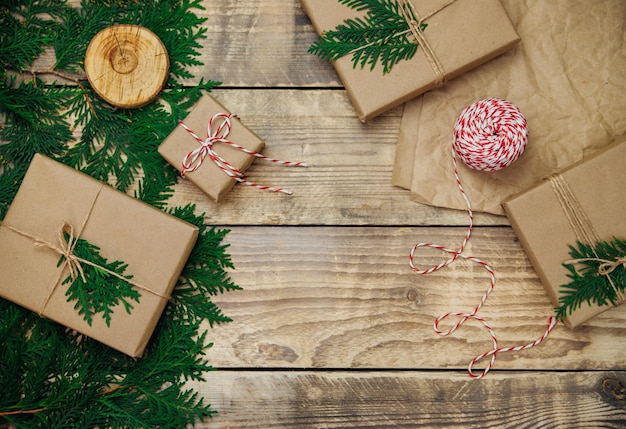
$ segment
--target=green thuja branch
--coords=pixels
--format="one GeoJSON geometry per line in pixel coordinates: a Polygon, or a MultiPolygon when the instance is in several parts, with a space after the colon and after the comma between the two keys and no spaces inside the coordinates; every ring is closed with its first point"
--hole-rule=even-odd
{"type": "MultiPolygon", "coordinates": [[[[403,60],[411,60],[417,51],[418,45],[414,39],[408,23],[397,0],[337,0],[342,4],[354,9],[359,12],[366,11],[365,16],[346,20],[334,30],[325,31],[311,46],[308,52],[332,62],[346,55],[351,55],[354,69],[359,65],[363,69],[368,63],[372,71],[378,62],[382,65],[384,74],[389,73],[394,65],[403,60]]],[[[406,11],[411,19],[416,19],[409,6],[406,11]]],[[[426,29],[427,24],[421,22],[420,27],[422,31],[426,29]]]]}
{"type": "Polygon", "coordinates": [[[620,296],[626,292],[626,240],[616,239],[609,241],[601,241],[593,245],[577,242],[577,247],[569,246],[572,260],[562,264],[568,271],[568,277],[572,282],[561,286],[559,301],[561,305],[555,309],[557,318],[564,318],[571,314],[585,303],[589,305],[594,304],[601,306],[615,305],[619,302],[620,296]]]}
{"type": "Polygon", "coordinates": [[[230,231],[226,230],[217,231],[214,227],[210,228],[202,223],[202,217],[193,215],[193,207],[188,206],[183,208],[177,208],[169,212],[176,216],[185,218],[192,223],[198,226],[200,230],[200,238],[193,250],[183,271],[177,287],[177,293],[175,304],[178,308],[177,314],[187,320],[193,320],[204,319],[209,320],[210,324],[227,322],[231,319],[223,315],[220,309],[213,302],[206,302],[206,296],[214,296],[229,291],[241,289],[230,280],[226,274],[225,269],[234,268],[231,261],[226,252],[228,246],[220,244],[225,236],[230,231]]]}
{"type": "MultiPolygon", "coordinates": [[[[163,210],[179,175],[157,152],[157,147],[203,95],[219,83],[202,79],[195,86],[189,83],[192,68],[199,65],[200,40],[205,37],[204,20],[193,12],[201,8],[201,0],[179,0],[173,1],[83,0],[78,8],[71,7],[66,0],[7,0],[0,2],[0,220],[4,218],[34,154],[40,152],[108,183],[163,210]],[[84,76],[83,60],[88,42],[100,30],[114,24],[137,24],[151,29],[165,44],[170,58],[170,75],[159,100],[137,110],[117,109],[97,97],[84,76]],[[45,69],[36,68],[36,57],[53,50],[55,60],[45,69]],[[50,77],[67,83],[49,82],[50,77]]],[[[211,346],[205,328],[231,320],[211,301],[215,295],[238,288],[225,272],[233,266],[223,241],[228,232],[204,225],[204,216],[194,214],[195,206],[170,209],[171,214],[200,228],[196,246],[141,358],[135,359],[0,298],[0,427],[44,429],[53,428],[187,428],[217,412],[184,382],[203,379],[212,368],[205,357],[211,346]]],[[[89,289],[75,292],[89,313],[97,314],[95,308],[113,308],[111,297],[101,303],[89,289]]],[[[82,242],[75,250],[87,259],[96,257],[97,250],[82,242]]],[[[86,274],[97,283],[104,274],[95,269],[86,274]]],[[[113,262],[110,270],[122,272],[122,263],[113,262]]],[[[106,288],[116,283],[108,278],[106,288]]],[[[127,305],[135,299],[127,296],[127,305]]]]}
{"type": "MultiPolygon", "coordinates": [[[[120,261],[108,262],[99,252],[100,248],[79,237],[75,243],[73,255],[81,261],[88,261],[89,263],[80,263],[80,272],[75,272],[64,279],[61,285],[70,284],[66,291],[68,301],[76,301],[74,308],[78,313],[83,315],[84,320],[91,326],[95,315],[101,313],[106,325],[110,326],[111,318],[115,306],[121,304],[129,315],[133,307],[131,300],[139,303],[140,293],[135,289],[130,281],[133,276],[123,276],[128,265],[120,261]]],[[[62,256],[56,266],[66,263],[66,257],[62,256]]],[[[64,237],[66,241],[70,240],[69,232],[63,231],[64,237]]]]}
{"type": "MultiPolygon", "coordinates": [[[[34,152],[45,154],[103,181],[108,182],[125,192],[134,187],[138,198],[163,209],[179,176],[155,150],[185,115],[201,95],[220,83],[203,79],[197,86],[183,85],[183,79],[193,78],[190,68],[202,64],[198,59],[201,39],[205,37],[206,29],[200,25],[207,19],[198,17],[193,10],[202,9],[201,0],[166,1],[151,0],[142,2],[82,0],[80,8],[71,8],[65,1],[45,0],[31,0],[27,2],[12,2],[0,8],[0,29],[0,52],[10,51],[12,55],[0,56],[0,115],[6,118],[0,129],[0,163],[10,164],[19,173],[25,172],[34,152]],[[136,24],[152,30],[161,40],[167,49],[170,61],[170,74],[160,100],[138,109],[117,109],[98,97],[84,76],[83,63],[88,43],[101,30],[115,24],[136,24]],[[33,68],[32,63],[47,48],[52,48],[55,54],[53,67],[45,69],[33,68]],[[69,80],[69,85],[46,85],[41,78],[46,75],[69,80]],[[5,73],[8,68],[25,72],[25,80],[12,79],[5,73]],[[82,130],[75,142],[74,130],[82,130]]],[[[0,211],[11,202],[18,188],[0,177],[0,211]]]]}
{"type": "Polygon", "coordinates": [[[214,267],[233,267],[223,242],[226,232],[203,226],[204,215],[196,215],[194,205],[171,209],[170,214],[201,228],[194,255],[187,263],[142,358],[134,359],[87,337],[78,334],[0,298],[0,427],[4,420],[19,428],[128,428],[177,428],[187,427],[214,415],[216,411],[184,383],[191,380],[203,381],[212,368],[204,356],[213,344],[207,341],[206,321],[209,326],[229,320],[217,308],[211,299],[215,294],[239,288],[218,272],[199,269],[199,264],[214,267]],[[203,289],[191,290],[189,284],[204,285],[203,289]]]}

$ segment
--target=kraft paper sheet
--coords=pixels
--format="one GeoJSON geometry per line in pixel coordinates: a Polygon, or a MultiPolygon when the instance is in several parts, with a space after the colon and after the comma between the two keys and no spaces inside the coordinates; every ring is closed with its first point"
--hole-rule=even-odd
{"type": "Polygon", "coordinates": [[[593,2],[564,0],[543,1],[521,0],[503,0],[503,4],[522,39],[521,43],[510,51],[482,66],[459,77],[445,87],[428,93],[406,104],[400,134],[393,180],[394,185],[411,189],[411,198],[418,202],[440,207],[466,209],[452,174],[451,147],[454,122],[464,108],[478,100],[490,97],[504,98],[516,104],[527,118],[529,130],[529,142],[525,153],[512,166],[495,173],[476,172],[460,164],[460,176],[474,210],[503,215],[502,201],[606,146],[626,131],[626,2],[619,0],[601,0],[593,2]]]}

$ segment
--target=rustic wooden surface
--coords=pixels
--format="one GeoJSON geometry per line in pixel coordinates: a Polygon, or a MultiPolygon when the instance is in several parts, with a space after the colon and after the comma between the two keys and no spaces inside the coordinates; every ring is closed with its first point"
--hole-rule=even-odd
{"type": "MultiPolygon", "coordinates": [[[[218,370],[206,375],[206,382],[191,382],[220,413],[197,428],[411,427],[490,428],[626,428],[626,306],[610,310],[575,331],[558,325],[547,342],[529,351],[499,355],[495,368],[484,380],[470,380],[465,369],[470,359],[492,347],[487,331],[470,322],[450,337],[440,338],[432,330],[433,319],[448,311],[472,311],[489,284],[486,272],[474,264],[460,261],[428,277],[411,273],[407,256],[417,241],[431,241],[455,247],[461,242],[467,221],[466,213],[423,206],[410,201],[409,192],[390,185],[402,107],[395,108],[365,125],[359,122],[332,67],[306,52],[316,35],[296,0],[204,0],[207,34],[202,49],[203,66],[193,70],[197,76],[224,82],[212,94],[268,142],[264,154],[276,158],[309,162],[308,169],[291,169],[255,161],[247,176],[263,184],[286,186],[296,192],[291,196],[267,193],[237,185],[222,203],[212,203],[195,186],[181,179],[171,204],[195,203],[206,215],[206,223],[232,229],[226,240],[236,268],[230,276],[243,290],[215,297],[215,301],[234,322],[212,328],[208,336],[214,344],[207,357],[218,370]]],[[[522,345],[542,335],[551,310],[549,299],[505,218],[479,214],[469,250],[495,267],[499,283],[481,313],[497,331],[502,346],[522,345]]],[[[418,255],[425,266],[439,262],[442,255],[427,251],[418,255]]]]}

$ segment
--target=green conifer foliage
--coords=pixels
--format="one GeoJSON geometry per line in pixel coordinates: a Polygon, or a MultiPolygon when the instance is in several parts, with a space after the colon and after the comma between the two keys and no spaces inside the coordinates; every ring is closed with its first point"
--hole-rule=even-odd
{"type": "MultiPolygon", "coordinates": [[[[409,5],[404,14],[397,0],[337,0],[342,4],[353,9],[358,12],[366,11],[365,16],[352,19],[347,19],[333,30],[324,31],[316,41],[309,47],[309,52],[331,62],[347,55],[351,55],[354,69],[359,65],[362,69],[369,64],[371,72],[379,62],[382,66],[384,74],[389,73],[396,63],[413,58],[418,48],[418,44],[413,38],[405,13],[414,21],[415,17],[409,5]]],[[[422,31],[426,30],[427,24],[423,23],[419,25],[422,31]]]]}
{"type": "MultiPolygon", "coordinates": [[[[197,85],[189,86],[183,81],[193,77],[189,67],[199,65],[199,42],[204,36],[203,20],[194,13],[202,7],[199,0],[147,0],[142,2],[121,0],[83,0],[78,7],[71,7],[66,0],[1,0],[0,5],[0,221],[4,218],[34,154],[40,152],[127,192],[135,188],[134,196],[200,228],[198,240],[142,358],[134,359],[5,300],[0,299],[0,428],[184,428],[217,413],[200,395],[184,385],[188,380],[204,380],[211,368],[205,353],[213,345],[208,341],[206,327],[230,321],[212,301],[213,296],[240,288],[228,278],[227,270],[234,268],[223,241],[228,231],[204,225],[204,215],[195,213],[195,206],[165,208],[178,175],[155,150],[205,91],[209,91],[219,82],[201,80],[197,85]],[[136,24],[149,28],[163,41],[170,57],[170,75],[159,100],[139,109],[115,109],[95,95],[83,73],[83,61],[88,43],[99,31],[114,24],[136,24]],[[34,60],[52,49],[55,61],[51,67],[42,70],[34,60]]],[[[90,317],[100,313],[89,299],[89,290],[79,284],[72,297],[84,301],[78,308],[88,309],[90,317]]],[[[85,241],[76,246],[86,259],[98,258],[97,249],[85,241]]],[[[123,286],[122,310],[140,297],[123,286]]],[[[100,262],[123,275],[123,261],[100,262]]],[[[114,300],[97,306],[99,310],[115,305],[114,300]]],[[[88,275],[98,278],[97,269],[88,275]]]]}
{"type": "Polygon", "coordinates": [[[620,300],[620,296],[626,295],[626,240],[615,238],[610,241],[601,241],[593,245],[577,242],[577,246],[570,246],[570,255],[573,259],[563,264],[567,271],[571,282],[561,286],[559,300],[560,306],[555,309],[557,319],[566,317],[586,303],[587,305],[596,304],[600,306],[617,305],[620,300]]]}

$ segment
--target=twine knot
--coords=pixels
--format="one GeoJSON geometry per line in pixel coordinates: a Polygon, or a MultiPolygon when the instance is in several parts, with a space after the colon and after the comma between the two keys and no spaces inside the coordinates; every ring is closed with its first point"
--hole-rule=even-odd
{"type": "Polygon", "coordinates": [[[610,274],[621,265],[626,269],[626,255],[625,255],[613,261],[604,261],[598,268],[598,275],[608,275],[610,274]]]}
{"type": "Polygon", "coordinates": [[[457,1],[455,0],[450,0],[437,9],[434,10],[425,16],[420,17],[409,0],[401,0],[399,6],[399,10],[407,24],[410,32],[413,36],[417,45],[421,46],[430,65],[435,75],[435,81],[437,86],[443,86],[446,81],[446,74],[442,64],[424,35],[422,28],[423,22],[446,8],[457,1]]]}
{"type": "Polygon", "coordinates": [[[72,225],[66,222],[59,228],[58,236],[59,248],[47,242],[39,240],[36,241],[36,246],[50,249],[58,253],[64,258],[65,264],[69,271],[72,281],[74,281],[80,276],[83,283],[87,283],[83,268],[81,264],[82,259],[77,257],[74,253],[74,250],[78,241],[78,237],[74,235],[74,230],[72,225]],[[67,233],[67,239],[65,236],[67,233]]]}
{"type": "MultiPolygon", "coordinates": [[[[233,167],[225,160],[218,155],[213,149],[213,145],[217,142],[230,143],[226,138],[230,134],[231,126],[231,118],[236,115],[224,113],[217,113],[209,120],[207,130],[207,138],[203,140],[196,135],[192,134],[200,144],[200,146],[186,155],[182,162],[183,167],[181,173],[183,177],[188,172],[193,172],[199,168],[207,155],[217,164],[229,169],[232,173],[241,176],[241,172],[233,167]],[[216,128],[213,132],[213,122],[219,119],[223,120],[216,128]]],[[[185,127],[189,132],[189,129],[185,127]]]]}
{"type": "Polygon", "coordinates": [[[453,149],[457,156],[470,168],[482,171],[498,171],[512,164],[525,150],[528,138],[528,132],[526,119],[518,108],[509,101],[497,98],[490,98],[474,103],[466,108],[457,119],[454,128],[454,134],[453,149]]]}
{"type": "Polygon", "coordinates": [[[626,255],[625,255],[614,260],[608,260],[600,258],[596,256],[596,257],[572,259],[564,262],[567,265],[575,265],[584,262],[592,261],[600,263],[597,270],[597,274],[600,276],[604,276],[615,293],[616,299],[615,304],[622,304],[626,299],[625,295],[611,277],[610,274],[614,272],[618,267],[623,266],[626,270],[626,255]]]}
{"type": "Polygon", "coordinates": [[[285,193],[291,195],[292,191],[279,187],[271,187],[244,180],[244,173],[235,167],[215,151],[213,147],[215,143],[224,143],[247,154],[273,163],[277,163],[286,166],[307,167],[307,164],[303,162],[282,161],[277,159],[270,158],[259,153],[248,149],[227,139],[231,129],[231,118],[239,118],[235,115],[230,113],[217,113],[210,118],[207,128],[207,139],[202,139],[182,121],[179,121],[179,125],[183,127],[200,145],[200,146],[187,154],[182,161],[182,166],[181,175],[197,170],[202,164],[207,155],[225,174],[237,181],[245,185],[268,191],[285,193]],[[213,132],[214,123],[221,118],[221,121],[213,132]]]}

